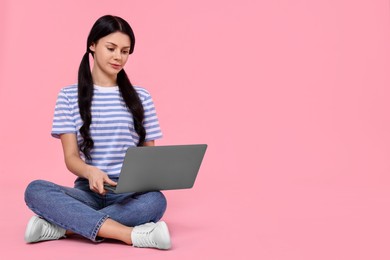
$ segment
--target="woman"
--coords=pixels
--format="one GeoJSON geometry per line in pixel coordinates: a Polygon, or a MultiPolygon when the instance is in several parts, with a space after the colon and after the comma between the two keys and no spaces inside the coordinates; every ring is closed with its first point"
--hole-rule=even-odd
{"type": "Polygon", "coordinates": [[[165,222],[159,221],[166,210],[166,199],[161,192],[115,194],[104,189],[104,184],[115,185],[127,148],[133,146],[154,146],[154,140],[162,137],[152,98],[145,89],[132,86],[123,68],[134,49],[135,39],[130,25],[120,17],[107,15],[98,19],[93,26],[87,40],[87,49],[79,68],[78,83],[64,88],[59,93],[56,105],[52,131],[54,137],[61,139],[65,162],[68,169],[77,176],[74,188],[64,187],[47,181],[37,180],[30,183],[25,191],[25,201],[29,208],[38,215],[31,218],[27,226],[25,237],[27,243],[58,239],[74,234],[79,234],[93,241],[100,241],[106,238],[115,239],[136,247],[150,247],[168,250],[171,246],[169,232],[165,222]],[[89,63],[90,53],[94,60],[92,72],[89,63]]]}

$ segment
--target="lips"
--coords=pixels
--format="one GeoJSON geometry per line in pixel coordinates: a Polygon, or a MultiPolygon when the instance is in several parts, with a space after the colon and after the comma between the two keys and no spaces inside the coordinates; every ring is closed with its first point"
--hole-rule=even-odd
{"type": "Polygon", "coordinates": [[[110,64],[113,68],[118,70],[121,69],[121,65],[115,64],[110,64]]]}

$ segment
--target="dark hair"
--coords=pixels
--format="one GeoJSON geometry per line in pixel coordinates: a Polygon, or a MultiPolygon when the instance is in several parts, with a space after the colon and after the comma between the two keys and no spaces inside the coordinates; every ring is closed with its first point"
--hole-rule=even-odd
{"type": "MultiPolygon", "coordinates": [[[[90,135],[90,127],[92,119],[91,112],[91,108],[93,93],[93,81],[89,61],[89,53],[94,54],[90,49],[90,47],[93,43],[97,43],[99,39],[115,32],[121,32],[129,36],[130,40],[130,47],[129,54],[133,52],[135,43],[135,39],[133,31],[129,24],[123,19],[119,17],[110,15],[106,15],[99,18],[92,27],[87,40],[87,49],[80,64],[78,75],[78,101],[79,111],[83,124],[80,129],[80,133],[83,138],[80,149],[87,159],[91,160],[90,152],[94,145],[94,142],[90,135]]],[[[138,146],[143,146],[145,139],[145,129],[143,125],[144,115],[144,110],[140,99],[136,91],[132,85],[123,68],[117,75],[117,84],[124,100],[133,117],[134,127],[139,137],[138,146]]]]}

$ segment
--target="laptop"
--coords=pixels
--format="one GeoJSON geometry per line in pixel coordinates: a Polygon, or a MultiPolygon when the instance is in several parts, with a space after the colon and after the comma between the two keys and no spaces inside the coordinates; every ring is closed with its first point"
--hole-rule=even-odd
{"type": "Polygon", "coordinates": [[[207,144],[193,144],[191,145],[152,146],[132,147],[128,148],[124,159],[119,178],[117,182],[117,186],[112,186],[105,184],[104,188],[115,193],[138,192],[161,190],[188,189],[193,187],[197,175],[207,147],[207,144]]]}

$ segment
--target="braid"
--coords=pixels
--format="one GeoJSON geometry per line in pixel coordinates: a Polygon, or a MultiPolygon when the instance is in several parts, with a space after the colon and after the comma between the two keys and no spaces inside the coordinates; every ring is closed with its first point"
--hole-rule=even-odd
{"type": "Polygon", "coordinates": [[[132,114],[134,123],[134,127],[139,137],[139,141],[137,145],[141,146],[144,144],[146,133],[145,129],[143,125],[144,117],[144,109],[141,101],[136,91],[132,85],[126,74],[123,68],[118,74],[117,79],[117,83],[119,87],[122,96],[127,106],[132,114]]]}
{"type": "Polygon", "coordinates": [[[83,124],[80,129],[80,133],[83,138],[83,141],[80,146],[80,149],[88,160],[91,160],[90,151],[93,147],[94,143],[90,135],[90,126],[92,119],[91,112],[91,108],[93,92],[93,82],[90,68],[89,59],[89,52],[87,51],[83,57],[79,68],[78,83],[78,103],[80,116],[83,122],[83,124]]]}

